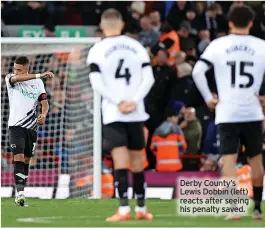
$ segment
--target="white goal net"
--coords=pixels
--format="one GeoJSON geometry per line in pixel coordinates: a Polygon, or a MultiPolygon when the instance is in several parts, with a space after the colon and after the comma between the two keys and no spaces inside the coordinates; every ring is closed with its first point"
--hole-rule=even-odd
{"type": "MultiPolygon", "coordinates": [[[[54,79],[43,80],[46,90],[50,107],[48,116],[44,125],[38,127],[38,137],[35,155],[31,160],[29,176],[25,192],[26,196],[38,197],[38,193],[42,198],[90,197],[93,190],[93,184],[90,177],[94,175],[99,175],[101,166],[98,158],[93,157],[93,151],[99,153],[101,145],[100,143],[101,139],[94,139],[100,136],[100,113],[94,114],[94,107],[93,92],[88,78],[89,70],[86,64],[86,60],[89,49],[97,39],[90,40],[86,39],[83,43],[76,38],[74,42],[69,39],[39,39],[39,41],[34,38],[25,40],[16,38],[10,39],[1,42],[1,137],[1,184],[3,188],[11,189],[14,196],[13,161],[12,153],[10,151],[8,139],[8,123],[9,107],[7,91],[4,78],[6,74],[11,73],[15,58],[20,55],[26,55],[30,60],[30,73],[39,73],[47,71],[52,71],[55,75],[54,79]],[[98,132],[94,132],[95,126],[95,120],[98,127],[98,132]],[[97,141],[97,149],[95,149],[94,141],[97,141]],[[96,174],[92,171],[96,169],[96,174]]],[[[97,177],[96,183],[98,187],[94,187],[95,194],[98,194],[99,181],[97,177]]]]}

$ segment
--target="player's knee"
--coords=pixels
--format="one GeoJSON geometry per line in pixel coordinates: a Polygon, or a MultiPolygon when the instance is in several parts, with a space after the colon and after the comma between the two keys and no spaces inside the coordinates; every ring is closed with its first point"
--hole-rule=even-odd
{"type": "Polygon", "coordinates": [[[24,154],[18,154],[14,155],[14,161],[17,161],[24,162],[24,154]]]}
{"type": "Polygon", "coordinates": [[[257,166],[259,167],[254,167],[256,168],[252,169],[252,179],[253,185],[264,186],[262,185],[264,176],[264,170],[263,166],[257,166]]]}
{"type": "Polygon", "coordinates": [[[31,159],[32,158],[26,157],[24,157],[24,162],[25,164],[29,164],[31,159]]]}
{"type": "Polygon", "coordinates": [[[143,171],[143,159],[141,151],[130,151],[130,157],[131,171],[134,172],[139,172],[143,171]]]}
{"type": "Polygon", "coordinates": [[[114,164],[114,168],[115,170],[122,169],[127,169],[128,161],[129,163],[129,158],[128,151],[126,147],[116,147],[118,148],[114,148],[111,153],[113,160],[114,164]]]}

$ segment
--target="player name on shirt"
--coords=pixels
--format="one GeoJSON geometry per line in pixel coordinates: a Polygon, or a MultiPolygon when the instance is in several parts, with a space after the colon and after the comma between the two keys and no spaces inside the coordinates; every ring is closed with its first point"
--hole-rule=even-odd
{"type": "Polygon", "coordinates": [[[6,81],[8,94],[10,111],[9,116],[8,126],[18,126],[29,129],[37,130],[37,119],[36,108],[38,104],[38,99],[41,94],[46,93],[43,83],[41,79],[34,79],[22,82],[18,82],[13,84],[11,81],[11,77],[15,75],[9,73],[6,77],[6,81]]]}
{"type": "Polygon", "coordinates": [[[255,54],[255,50],[245,45],[239,44],[241,45],[234,45],[230,47],[227,50],[226,48],[226,53],[229,54],[233,52],[244,52],[252,56],[255,54]]]}
{"type": "Polygon", "coordinates": [[[107,58],[115,51],[121,50],[122,49],[130,51],[134,53],[135,54],[137,54],[137,50],[134,48],[128,45],[124,44],[118,44],[113,46],[105,52],[105,58],[107,58]]]}

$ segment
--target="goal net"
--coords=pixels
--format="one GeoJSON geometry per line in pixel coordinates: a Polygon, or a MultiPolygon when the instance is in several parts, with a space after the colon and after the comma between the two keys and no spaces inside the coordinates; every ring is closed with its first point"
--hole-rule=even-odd
{"type": "Polygon", "coordinates": [[[1,46],[1,150],[1,185],[6,190],[4,194],[8,195],[7,191],[11,192],[14,197],[13,157],[9,147],[8,134],[8,125],[9,107],[8,96],[5,81],[5,75],[12,72],[13,64],[16,57],[20,55],[26,55],[30,61],[30,73],[39,73],[47,71],[51,71],[55,74],[55,78],[43,80],[46,90],[50,107],[48,116],[44,125],[38,127],[38,137],[35,154],[31,161],[29,175],[25,191],[25,195],[29,197],[54,198],[82,197],[86,198],[91,196],[93,189],[92,177],[97,180],[94,183],[94,192],[98,197],[99,192],[100,172],[101,167],[99,155],[101,149],[100,128],[101,125],[99,107],[96,113],[94,102],[100,103],[100,97],[97,101],[93,93],[88,77],[89,69],[86,64],[86,60],[89,49],[97,39],[91,39],[85,38],[76,39],[52,38],[48,39],[42,38],[37,39],[33,38],[22,39],[16,38],[8,38],[8,40],[2,39],[1,46]],[[97,157],[93,156],[93,152],[95,152],[97,157]],[[93,129],[97,128],[97,132],[93,129]]]}

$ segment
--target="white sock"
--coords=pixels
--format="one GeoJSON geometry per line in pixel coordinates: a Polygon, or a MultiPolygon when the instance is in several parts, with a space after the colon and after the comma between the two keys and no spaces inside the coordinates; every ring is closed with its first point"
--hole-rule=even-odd
{"type": "Polygon", "coordinates": [[[122,215],[124,215],[128,213],[129,211],[130,213],[130,206],[120,206],[119,209],[119,213],[122,215]]]}
{"type": "Polygon", "coordinates": [[[24,191],[20,191],[19,190],[18,195],[24,195],[24,191]]]}
{"type": "Polygon", "coordinates": [[[140,212],[145,213],[146,211],[146,206],[141,207],[137,206],[135,208],[135,212],[140,212]]]}

